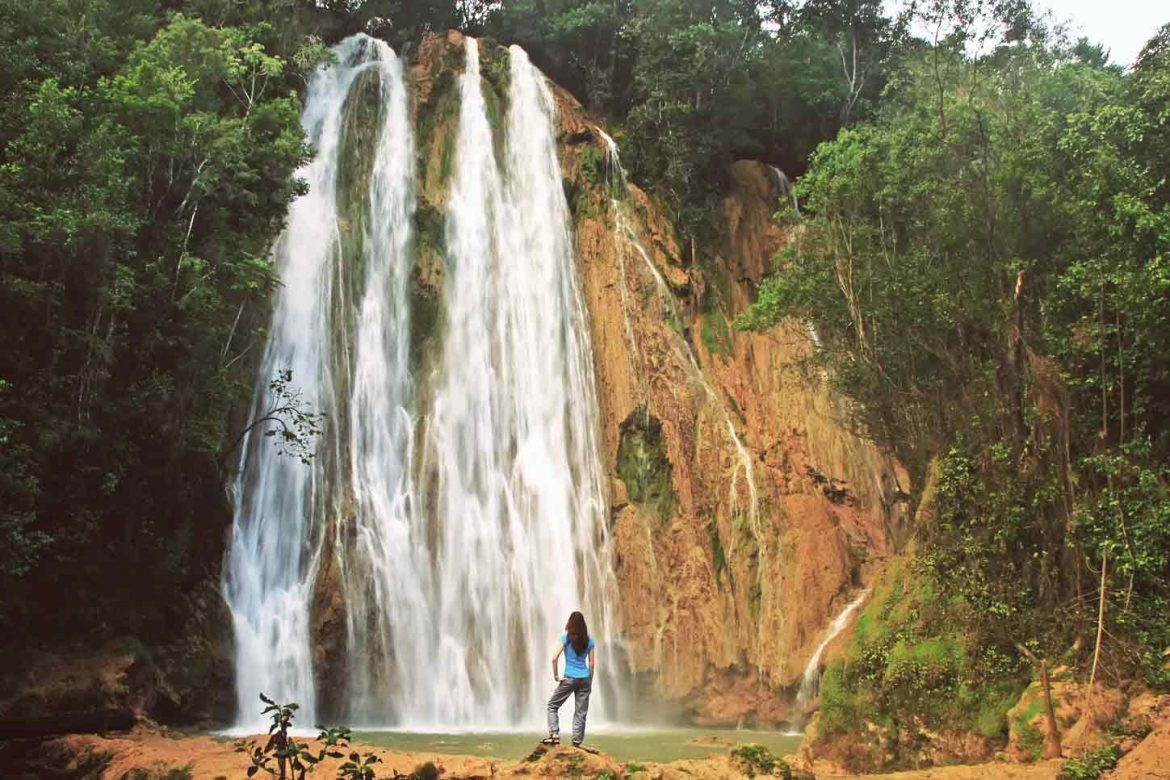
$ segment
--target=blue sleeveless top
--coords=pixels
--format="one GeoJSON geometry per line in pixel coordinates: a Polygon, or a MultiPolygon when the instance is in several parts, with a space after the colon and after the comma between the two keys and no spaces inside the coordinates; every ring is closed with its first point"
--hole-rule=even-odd
{"type": "Polygon", "coordinates": [[[589,637],[585,653],[578,655],[568,640],[567,632],[561,635],[560,640],[564,648],[564,653],[566,661],[564,676],[576,679],[584,679],[590,676],[587,661],[588,653],[594,649],[595,645],[593,638],[589,637]]]}

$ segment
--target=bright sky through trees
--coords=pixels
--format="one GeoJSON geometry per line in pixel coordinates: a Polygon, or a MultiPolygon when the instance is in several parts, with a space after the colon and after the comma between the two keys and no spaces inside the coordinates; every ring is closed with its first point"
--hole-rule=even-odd
{"type": "MultiPolygon", "coordinates": [[[[1042,14],[1050,14],[1053,21],[1066,23],[1066,33],[1074,39],[1084,36],[1094,43],[1103,44],[1110,52],[1110,60],[1115,63],[1130,66],[1143,46],[1163,24],[1170,22],[1170,4],[1163,0],[1112,0],[1106,3],[1099,0],[1034,0],[1035,9],[1042,14]]],[[[885,7],[890,14],[906,6],[905,0],[886,0],[885,7]]],[[[916,29],[916,34],[929,39],[932,31],[924,29],[916,29]]]]}
{"type": "Polygon", "coordinates": [[[1049,9],[1058,19],[1066,19],[1070,24],[1070,33],[1074,38],[1083,35],[1111,50],[1111,61],[1130,66],[1147,40],[1152,37],[1159,27],[1170,21],[1170,5],[1162,0],[1112,0],[1108,3],[1097,0],[1038,0],[1037,7],[1049,9]]]}

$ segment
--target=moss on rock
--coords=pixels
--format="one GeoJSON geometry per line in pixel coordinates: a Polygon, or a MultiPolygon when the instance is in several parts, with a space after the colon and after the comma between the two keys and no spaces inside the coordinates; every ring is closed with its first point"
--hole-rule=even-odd
{"type": "Polygon", "coordinates": [[[443,280],[444,276],[443,233],[443,217],[432,205],[421,203],[415,213],[416,239],[415,263],[410,282],[411,330],[410,358],[412,372],[418,375],[421,371],[429,344],[434,343],[441,321],[443,280]]]}
{"type": "Polygon", "coordinates": [[[640,405],[622,424],[618,449],[616,470],[619,478],[624,482],[631,502],[655,509],[663,521],[669,520],[674,513],[677,503],[672,484],[672,468],[665,452],[660,421],[640,405]]]}
{"type": "Polygon", "coordinates": [[[376,70],[369,70],[360,74],[343,107],[337,178],[337,205],[341,236],[341,249],[352,279],[362,279],[361,266],[351,265],[361,261],[365,222],[368,218],[368,189],[375,161],[378,137],[384,117],[381,80],[376,70]]]}

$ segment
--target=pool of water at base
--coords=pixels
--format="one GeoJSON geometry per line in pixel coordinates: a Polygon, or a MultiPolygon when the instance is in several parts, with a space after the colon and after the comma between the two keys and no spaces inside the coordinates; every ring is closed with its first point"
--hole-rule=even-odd
{"type": "MultiPolygon", "coordinates": [[[[601,731],[587,731],[585,745],[604,751],[620,762],[667,762],[684,759],[700,758],[717,753],[723,753],[740,744],[761,744],[778,756],[796,752],[802,739],[800,735],[776,731],[681,728],[651,729],[635,727],[625,732],[618,727],[608,727],[601,731]]],[[[429,733],[386,730],[372,731],[359,730],[354,733],[355,739],[380,747],[408,752],[497,757],[507,759],[521,759],[530,753],[544,735],[539,733],[509,732],[429,733]]],[[[563,730],[562,739],[567,745],[569,734],[563,730]]]]}

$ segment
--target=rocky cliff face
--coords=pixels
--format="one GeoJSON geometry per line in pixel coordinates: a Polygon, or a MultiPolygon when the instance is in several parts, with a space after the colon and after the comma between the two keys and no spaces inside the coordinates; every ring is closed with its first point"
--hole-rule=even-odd
{"type": "MultiPolygon", "coordinates": [[[[729,324],[751,301],[756,283],[769,269],[772,256],[798,227],[774,221],[780,195],[776,173],[760,163],[744,160],[732,166],[722,241],[683,253],[663,205],[636,187],[618,188],[607,166],[604,139],[571,95],[557,88],[562,170],[574,217],[603,422],[604,459],[609,479],[612,539],[629,667],[664,699],[679,703],[688,717],[707,723],[774,723],[788,719],[796,682],[830,621],[889,553],[900,533],[906,477],[890,458],[846,428],[847,409],[820,378],[800,370],[812,347],[809,334],[798,322],[762,334],[737,333],[729,324]]],[[[428,226],[442,207],[444,173],[449,159],[461,38],[455,33],[423,41],[413,63],[420,163],[420,244],[428,247],[428,226]]],[[[506,62],[505,51],[484,42],[485,93],[506,101],[506,87],[492,62],[506,62]]],[[[415,290],[420,307],[433,299],[439,264],[424,257],[415,290]]]]}

